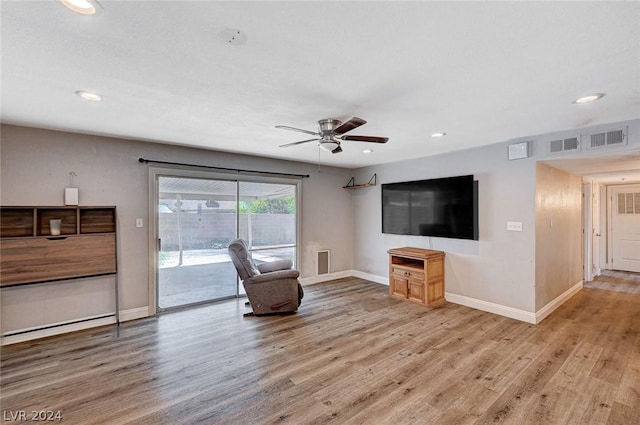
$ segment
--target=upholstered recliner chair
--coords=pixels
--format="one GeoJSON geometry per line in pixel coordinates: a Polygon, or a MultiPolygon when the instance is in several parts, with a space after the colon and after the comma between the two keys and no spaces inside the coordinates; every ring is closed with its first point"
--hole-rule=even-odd
{"type": "Polygon", "coordinates": [[[298,279],[300,273],[296,270],[291,270],[292,264],[291,260],[281,260],[255,265],[245,241],[241,239],[235,239],[228,245],[228,253],[244,286],[250,304],[255,315],[295,312],[299,306],[304,293],[298,279]]]}

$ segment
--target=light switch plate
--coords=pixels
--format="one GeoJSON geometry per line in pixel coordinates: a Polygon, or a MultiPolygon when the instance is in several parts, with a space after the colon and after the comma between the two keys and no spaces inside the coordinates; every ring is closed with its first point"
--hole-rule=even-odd
{"type": "Polygon", "coordinates": [[[136,221],[136,227],[140,228],[144,227],[144,222],[142,218],[137,218],[136,221]]]}
{"type": "Polygon", "coordinates": [[[78,205],[79,201],[79,197],[78,188],[74,188],[68,187],[69,188],[65,188],[64,195],[64,201],[65,205],[78,205]]]}
{"type": "Polygon", "coordinates": [[[510,231],[515,231],[522,232],[523,228],[522,222],[514,222],[510,221],[508,222],[507,223],[507,230],[510,231]]]}

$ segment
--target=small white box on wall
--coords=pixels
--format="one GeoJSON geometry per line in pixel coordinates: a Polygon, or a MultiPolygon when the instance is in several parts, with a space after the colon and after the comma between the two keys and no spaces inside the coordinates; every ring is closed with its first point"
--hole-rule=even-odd
{"type": "Polygon", "coordinates": [[[79,203],[79,197],[78,188],[65,188],[64,197],[64,201],[65,205],[78,205],[79,203]]]}

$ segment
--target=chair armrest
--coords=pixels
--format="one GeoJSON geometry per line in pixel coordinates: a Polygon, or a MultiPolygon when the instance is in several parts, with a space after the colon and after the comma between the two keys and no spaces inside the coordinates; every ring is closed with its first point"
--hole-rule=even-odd
{"type": "Polygon", "coordinates": [[[260,264],[257,267],[260,273],[269,273],[274,271],[283,270],[288,270],[292,268],[292,261],[287,259],[283,260],[279,260],[260,264]]]}
{"type": "Polygon", "coordinates": [[[281,270],[262,274],[251,277],[243,281],[243,283],[248,284],[256,284],[278,280],[289,279],[297,279],[299,276],[299,271],[295,270],[281,270]]]}

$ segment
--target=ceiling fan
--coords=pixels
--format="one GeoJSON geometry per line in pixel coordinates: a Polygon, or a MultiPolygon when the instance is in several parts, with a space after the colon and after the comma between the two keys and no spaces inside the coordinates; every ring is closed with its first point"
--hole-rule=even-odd
{"type": "Polygon", "coordinates": [[[319,147],[334,154],[342,152],[341,141],[352,141],[382,143],[386,143],[389,139],[385,137],[347,135],[344,134],[366,123],[366,121],[358,117],[354,117],[344,123],[336,119],[323,119],[318,121],[318,132],[315,132],[288,126],[280,125],[275,125],[276,128],[294,131],[312,135],[316,138],[280,145],[280,147],[287,147],[309,142],[317,141],[319,147]]]}

